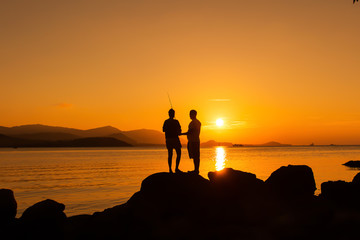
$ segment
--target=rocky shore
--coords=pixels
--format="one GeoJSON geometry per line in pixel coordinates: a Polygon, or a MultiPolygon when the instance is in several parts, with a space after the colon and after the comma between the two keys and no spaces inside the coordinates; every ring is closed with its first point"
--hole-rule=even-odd
{"type": "Polygon", "coordinates": [[[332,181],[321,183],[321,196],[314,196],[316,186],[312,170],[307,166],[289,166],[279,168],[265,181],[258,179],[256,175],[228,168],[218,172],[208,172],[208,179],[189,173],[172,174],[168,173],[156,173],[143,180],[140,191],[134,194],[126,203],[89,215],[82,215],[67,217],[64,212],[65,206],[53,200],[47,200],[37,203],[25,210],[20,218],[16,218],[17,204],[12,191],[7,189],[0,189],[0,239],[215,239],[358,239],[358,228],[360,224],[360,174],[356,175],[352,182],[332,181]]]}

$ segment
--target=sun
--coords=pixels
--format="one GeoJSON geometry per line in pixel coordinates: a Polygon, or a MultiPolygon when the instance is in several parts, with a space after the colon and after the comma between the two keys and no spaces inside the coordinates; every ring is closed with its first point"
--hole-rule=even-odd
{"type": "Polygon", "coordinates": [[[216,120],[216,124],[218,127],[222,127],[224,124],[224,123],[223,119],[220,118],[216,120]]]}

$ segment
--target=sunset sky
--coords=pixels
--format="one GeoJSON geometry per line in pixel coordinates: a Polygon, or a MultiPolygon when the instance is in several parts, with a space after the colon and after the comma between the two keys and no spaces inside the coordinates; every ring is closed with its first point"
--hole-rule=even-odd
{"type": "Polygon", "coordinates": [[[123,130],[146,128],[160,131],[170,106],[168,98],[169,93],[178,119],[185,131],[189,122],[188,110],[196,109],[203,125],[201,140],[230,141],[234,143],[261,143],[271,141],[296,144],[360,144],[360,3],[353,4],[353,0],[286,0],[233,0],[204,1],[190,0],[107,1],[102,0],[36,1],[13,1],[0,1],[0,126],[11,126],[35,123],[85,129],[110,125],[123,130]],[[224,126],[219,127],[214,124],[218,118],[224,119],[224,126]]]}

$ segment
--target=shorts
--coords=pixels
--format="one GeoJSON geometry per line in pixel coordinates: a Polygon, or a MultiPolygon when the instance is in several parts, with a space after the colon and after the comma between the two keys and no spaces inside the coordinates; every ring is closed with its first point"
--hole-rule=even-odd
{"type": "Polygon", "coordinates": [[[174,138],[169,138],[171,139],[166,139],[166,145],[167,149],[171,150],[172,149],[177,149],[182,147],[179,139],[177,138],[178,139],[174,138]]]}
{"type": "Polygon", "coordinates": [[[200,157],[200,142],[188,142],[188,145],[187,145],[189,157],[191,159],[199,159],[200,157]]]}

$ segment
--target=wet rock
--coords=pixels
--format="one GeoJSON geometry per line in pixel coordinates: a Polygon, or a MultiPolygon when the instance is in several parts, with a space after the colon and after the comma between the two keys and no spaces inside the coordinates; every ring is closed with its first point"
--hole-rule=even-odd
{"type": "Polygon", "coordinates": [[[270,176],[265,182],[266,187],[269,192],[278,196],[286,198],[290,198],[294,199],[299,198],[309,198],[313,197],[316,189],[316,186],[313,173],[311,168],[307,166],[303,165],[288,165],[287,167],[285,166],[282,167],[273,172],[270,176]]]}
{"type": "Polygon", "coordinates": [[[13,191],[8,189],[0,189],[0,225],[3,226],[4,224],[8,224],[12,222],[15,219],[17,211],[17,203],[15,199],[13,191]]]}
{"type": "Polygon", "coordinates": [[[57,202],[53,200],[48,199],[37,203],[25,210],[20,219],[23,226],[23,231],[24,237],[32,239],[63,239],[63,230],[66,219],[66,216],[64,212],[65,205],[57,202]]]}

